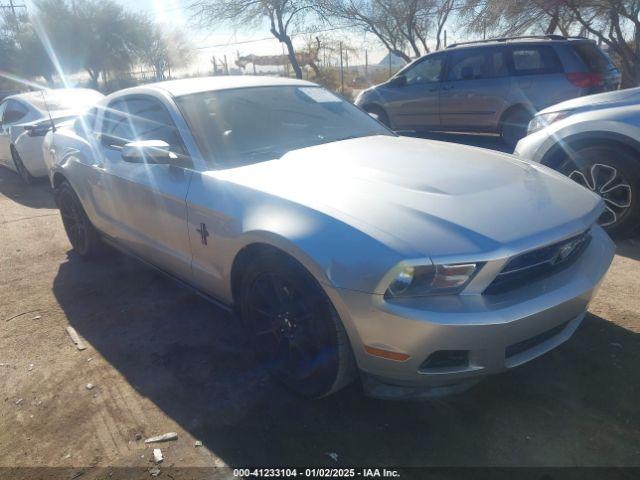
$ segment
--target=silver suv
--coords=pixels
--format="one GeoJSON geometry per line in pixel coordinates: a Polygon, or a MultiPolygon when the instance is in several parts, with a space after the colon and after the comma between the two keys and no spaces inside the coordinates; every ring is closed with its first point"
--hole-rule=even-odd
{"type": "Polygon", "coordinates": [[[580,37],[567,37],[549,35],[534,37],[502,38],[484,41],[453,44],[444,50],[426,55],[414,61],[401,70],[387,82],[363,91],[357,98],[355,103],[395,130],[425,131],[430,130],[500,133],[506,142],[514,146],[526,133],[528,123],[537,111],[567,99],[619,88],[621,76],[608,57],[593,41],[580,37]]]}

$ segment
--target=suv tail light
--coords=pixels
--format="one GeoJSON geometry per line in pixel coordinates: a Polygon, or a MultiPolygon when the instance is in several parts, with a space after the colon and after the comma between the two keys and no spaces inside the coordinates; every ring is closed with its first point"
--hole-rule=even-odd
{"type": "Polygon", "coordinates": [[[599,73],[574,72],[572,73],[566,73],[566,77],[569,82],[575,86],[579,88],[587,88],[600,87],[604,85],[604,78],[603,74],[599,73]]]}

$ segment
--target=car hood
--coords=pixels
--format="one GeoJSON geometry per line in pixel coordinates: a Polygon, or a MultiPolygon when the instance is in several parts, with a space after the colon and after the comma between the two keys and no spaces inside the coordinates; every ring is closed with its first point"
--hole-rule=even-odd
{"type": "Polygon", "coordinates": [[[574,110],[579,109],[590,110],[613,107],[611,106],[634,104],[640,103],[640,87],[633,88],[580,97],[565,101],[551,106],[537,113],[542,114],[565,110],[574,110]]]}
{"type": "Polygon", "coordinates": [[[221,179],[289,200],[324,213],[400,250],[437,258],[475,256],[479,253],[494,252],[497,258],[507,248],[524,249],[584,230],[595,221],[601,209],[599,197],[546,167],[488,150],[413,138],[389,136],[375,136],[337,142],[291,151],[279,159],[237,168],[209,173],[221,179]]]}

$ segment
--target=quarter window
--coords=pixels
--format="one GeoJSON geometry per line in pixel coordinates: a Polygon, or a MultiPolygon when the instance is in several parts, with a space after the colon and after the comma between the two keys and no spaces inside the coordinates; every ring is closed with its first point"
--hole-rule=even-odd
{"type": "Polygon", "coordinates": [[[25,117],[28,113],[28,109],[20,103],[12,100],[8,100],[3,116],[2,123],[7,124],[11,124],[16,123],[25,117]]]}
{"type": "Polygon", "coordinates": [[[558,73],[562,71],[562,66],[557,56],[552,47],[546,46],[532,46],[528,47],[519,47],[513,48],[512,53],[514,74],[519,75],[532,75],[541,74],[558,73]]]}

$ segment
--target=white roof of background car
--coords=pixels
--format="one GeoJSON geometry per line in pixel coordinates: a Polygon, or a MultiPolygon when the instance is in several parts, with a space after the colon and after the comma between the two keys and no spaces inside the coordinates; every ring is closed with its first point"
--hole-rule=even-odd
{"type": "Polygon", "coordinates": [[[35,100],[41,101],[42,97],[42,92],[45,92],[46,95],[69,95],[80,92],[91,92],[100,93],[95,90],[86,88],[63,88],[59,89],[46,89],[31,91],[23,93],[15,94],[7,97],[4,99],[18,99],[22,100],[31,104],[35,100]]]}
{"type": "Polygon", "coordinates": [[[126,91],[127,94],[146,89],[154,89],[163,90],[174,96],[180,96],[195,93],[218,90],[240,88],[267,86],[318,86],[311,82],[289,78],[247,75],[241,76],[227,76],[205,77],[175,80],[154,83],[131,88],[116,93],[120,94],[126,91]]]}

